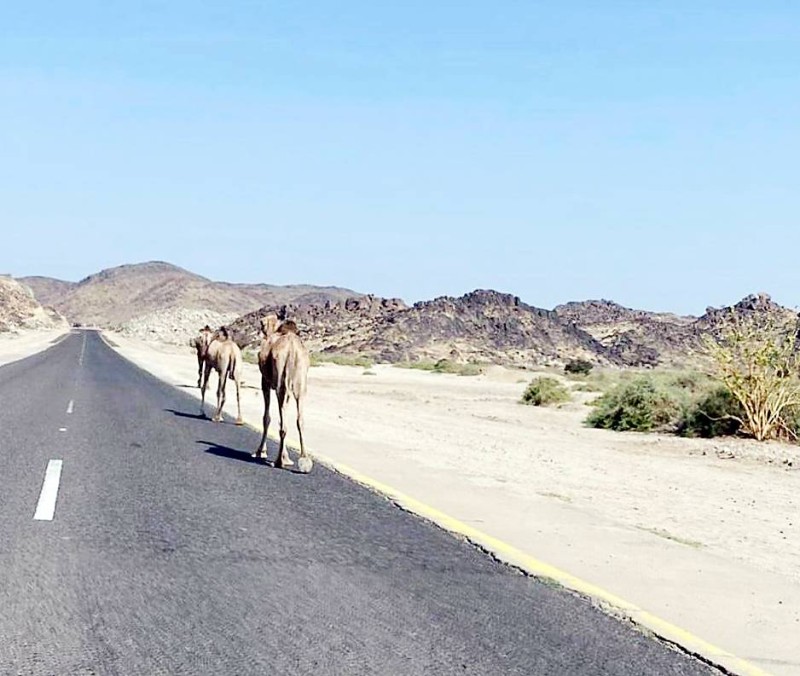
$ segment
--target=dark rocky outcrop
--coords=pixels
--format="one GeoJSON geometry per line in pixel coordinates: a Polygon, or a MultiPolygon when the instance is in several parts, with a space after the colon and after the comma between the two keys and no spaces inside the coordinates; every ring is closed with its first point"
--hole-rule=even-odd
{"type": "Polygon", "coordinates": [[[366,354],[380,361],[396,362],[446,358],[462,362],[477,361],[522,366],[552,362],[558,363],[571,358],[585,358],[597,363],[608,363],[613,360],[601,344],[572,323],[561,320],[554,312],[525,304],[518,297],[493,291],[478,290],[458,298],[443,297],[406,306],[400,299],[384,299],[371,296],[320,305],[296,305],[268,306],[244,316],[234,324],[234,329],[245,334],[255,343],[259,340],[260,318],[269,313],[296,321],[311,349],[321,351],[366,354]]]}

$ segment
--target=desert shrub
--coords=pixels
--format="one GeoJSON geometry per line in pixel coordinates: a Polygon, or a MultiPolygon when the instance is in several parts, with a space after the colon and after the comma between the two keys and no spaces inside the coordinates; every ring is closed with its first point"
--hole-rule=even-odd
{"type": "Polygon", "coordinates": [[[581,379],[583,382],[594,387],[594,391],[603,392],[610,390],[621,382],[627,381],[635,376],[634,372],[619,369],[607,368],[595,369],[589,374],[581,379]]]}
{"type": "Polygon", "coordinates": [[[719,386],[706,394],[692,405],[687,411],[680,430],[681,434],[688,436],[697,436],[706,438],[735,435],[741,427],[742,406],[728,389],[723,386],[719,386]]]}
{"type": "Polygon", "coordinates": [[[483,371],[483,367],[479,364],[472,362],[465,364],[458,363],[447,359],[441,359],[435,363],[433,371],[439,373],[449,373],[461,376],[473,376],[480,375],[483,371]]]}
{"type": "Polygon", "coordinates": [[[464,376],[476,376],[482,374],[484,370],[484,365],[475,362],[471,362],[464,364],[445,359],[441,359],[437,361],[422,360],[411,362],[401,362],[394,364],[395,367],[416,370],[422,370],[437,373],[446,373],[464,376]]]}
{"type": "Polygon", "coordinates": [[[417,361],[398,362],[393,365],[394,367],[415,370],[434,371],[436,367],[436,362],[425,360],[421,360],[417,361]]]}
{"type": "Polygon", "coordinates": [[[669,388],[677,388],[688,393],[695,395],[703,395],[709,393],[714,387],[715,381],[709,376],[699,371],[683,371],[671,372],[667,371],[664,375],[664,384],[669,388]]]}
{"type": "Polygon", "coordinates": [[[539,406],[564,403],[571,399],[569,392],[560,381],[554,378],[543,376],[534,379],[528,386],[522,396],[521,403],[530,405],[539,406]]]}
{"type": "Polygon", "coordinates": [[[718,379],[741,405],[740,420],[742,431],[760,441],[785,436],[796,436],[793,429],[800,404],[800,352],[797,342],[797,320],[779,318],[766,313],[755,313],[741,317],[732,312],[722,319],[716,333],[704,335],[705,346],[714,363],[713,375],[718,379]]]}
{"type": "Polygon", "coordinates": [[[631,381],[621,383],[594,401],[595,410],[587,417],[587,424],[594,427],[619,431],[648,431],[675,428],[679,425],[682,409],[679,399],[673,394],[655,384],[651,378],[644,376],[631,381]]]}
{"type": "Polygon", "coordinates": [[[600,388],[590,383],[580,382],[572,386],[572,391],[576,392],[593,393],[599,392],[600,388]]]}
{"type": "Polygon", "coordinates": [[[258,364],[258,352],[250,350],[243,350],[242,353],[243,360],[247,363],[254,364],[258,364]]]}
{"type": "Polygon", "coordinates": [[[582,359],[572,359],[565,365],[564,370],[566,374],[585,376],[592,372],[593,366],[589,361],[582,359]]]}
{"type": "Polygon", "coordinates": [[[373,362],[370,357],[363,355],[344,354],[336,353],[317,352],[311,354],[311,366],[317,366],[324,363],[330,363],[345,366],[355,366],[367,369],[373,367],[373,362]]]}

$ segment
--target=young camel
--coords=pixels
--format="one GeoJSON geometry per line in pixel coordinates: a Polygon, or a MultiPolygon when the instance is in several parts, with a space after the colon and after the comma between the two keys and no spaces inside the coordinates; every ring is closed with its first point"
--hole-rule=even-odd
{"type": "Polygon", "coordinates": [[[215,422],[221,422],[222,418],[221,414],[225,401],[225,391],[228,378],[234,380],[236,388],[237,406],[237,417],[235,422],[238,426],[243,424],[240,401],[240,392],[243,360],[240,348],[230,336],[226,328],[222,326],[208,343],[205,350],[203,378],[201,388],[201,410],[205,413],[204,405],[206,388],[212,368],[217,372],[219,379],[217,391],[217,410],[212,419],[215,422]]]}
{"type": "Polygon", "coordinates": [[[310,363],[309,354],[298,334],[297,327],[293,321],[285,321],[278,325],[277,315],[268,315],[261,320],[263,337],[258,359],[260,369],[262,376],[262,391],[264,399],[263,434],[258,448],[251,456],[267,459],[267,435],[270,422],[270,391],[274,389],[277,397],[280,422],[280,439],[278,456],[274,467],[281,468],[290,466],[294,464],[289,457],[285,447],[286,427],[285,407],[291,395],[295,399],[297,410],[297,427],[300,445],[300,456],[298,460],[298,470],[303,473],[311,472],[313,461],[305,450],[303,438],[303,402],[307,386],[307,374],[310,363]]]}
{"type": "Polygon", "coordinates": [[[197,387],[201,388],[203,370],[208,347],[214,337],[212,330],[207,324],[200,331],[199,335],[190,341],[190,346],[195,349],[198,363],[198,376],[197,387]]]}

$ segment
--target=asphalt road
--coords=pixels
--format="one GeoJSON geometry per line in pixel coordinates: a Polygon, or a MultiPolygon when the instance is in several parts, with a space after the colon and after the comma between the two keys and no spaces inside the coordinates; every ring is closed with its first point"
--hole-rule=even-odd
{"type": "Polygon", "coordinates": [[[93,332],[76,332],[44,352],[0,368],[0,674],[215,674],[591,674],[703,674],[718,673],[596,609],[588,601],[525,576],[317,464],[309,476],[278,470],[249,459],[259,440],[254,431],[199,418],[196,400],[162,383],[120,357],[93,332]],[[62,460],[54,516],[48,520],[43,485],[50,460],[62,460]],[[45,517],[34,520],[38,505],[45,517]]]}

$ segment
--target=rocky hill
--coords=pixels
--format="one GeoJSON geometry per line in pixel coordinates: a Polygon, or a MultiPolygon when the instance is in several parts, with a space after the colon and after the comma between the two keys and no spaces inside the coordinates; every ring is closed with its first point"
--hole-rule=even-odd
{"type": "Polygon", "coordinates": [[[66,322],[64,318],[51,308],[45,308],[35,299],[33,291],[28,287],[13,278],[5,276],[0,276],[0,332],[13,331],[26,328],[57,328],[61,326],[66,327],[66,322]]]}
{"type": "Polygon", "coordinates": [[[731,312],[741,316],[755,313],[772,317],[794,327],[797,313],[774,303],[766,293],[749,296],[730,308],[709,308],[701,318],[631,309],[606,299],[567,303],[548,311],[525,303],[515,296],[488,290],[477,290],[460,297],[442,297],[409,306],[401,300],[359,295],[337,287],[251,285],[216,282],[166,263],[153,262],[108,269],[75,283],[41,277],[25,278],[41,298],[52,304],[72,322],[110,327],[136,337],[183,344],[203,325],[230,324],[240,345],[259,343],[259,318],[270,312],[296,320],[312,350],[333,353],[363,354],[388,362],[449,359],[461,362],[478,361],[520,366],[564,363],[571,358],[584,358],[596,364],[640,367],[689,365],[703,358],[703,334],[716,332],[731,312]]]}
{"type": "Polygon", "coordinates": [[[17,280],[31,288],[35,296],[36,300],[44,306],[54,307],[78,283],[39,276],[32,276],[28,277],[22,277],[17,280]]]}
{"type": "Polygon", "coordinates": [[[701,348],[701,343],[694,325],[698,318],[674,315],[670,313],[657,313],[631,309],[607,300],[580,301],[557,306],[554,311],[559,317],[583,329],[601,343],[609,352],[615,361],[634,366],[676,365],[684,363],[701,348]]]}
{"type": "Polygon", "coordinates": [[[101,271],[75,283],[43,277],[28,277],[21,280],[31,285],[38,299],[45,299],[71,322],[108,327],[122,325],[133,319],[167,310],[200,310],[226,315],[240,315],[268,304],[296,302],[322,302],[341,299],[358,294],[350,290],[306,285],[279,286],[264,284],[237,284],[213,281],[168,263],[150,262],[141,264],[125,265],[101,271]]]}
{"type": "Polygon", "coordinates": [[[310,348],[315,351],[366,354],[379,361],[393,362],[448,358],[461,362],[474,361],[526,366],[536,363],[560,363],[571,358],[585,358],[597,363],[617,363],[604,347],[587,333],[570,322],[560,319],[554,312],[527,305],[515,296],[494,291],[478,290],[458,298],[442,297],[408,306],[399,299],[383,299],[370,296],[349,299],[343,302],[329,302],[324,305],[292,304],[266,306],[237,320],[233,325],[234,331],[253,343],[257,342],[261,317],[272,312],[297,322],[310,348]]]}
{"type": "Polygon", "coordinates": [[[708,307],[704,315],[694,322],[693,326],[698,333],[709,332],[717,332],[722,325],[733,315],[742,318],[757,316],[763,318],[770,318],[779,325],[794,328],[798,320],[798,314],[796,310],[789,309],[774,302],[767,293],[759,293],[747,296],[733,306],[718,308],[708,307]]]}
{"type": "Polygon", "coordinates": [[[704,357],[703,334],[718,331],[722,323],[732,312],[740,316],[750,313],[770,315],[792,325],[797,319],[795,312],[776,304],[765,294],[752,295],[729,308],[711,308],[700,318],[633,310],[607,300],[569,303],[550,311],[525,304],[518,297],[493,291],[479,290],[458,298],[444,297],[408,306],[399,299],[385,299],[369,296],[322,304],[277,304],[263,307],[238,319],[231,325],[240,344],[256,345],[259,340],[260,318],[269,313],[296,320],[312,351],[366,355],[385,362],[449,359],[461,362],[476,361],[518,366],[561,364],[572,358],[587,359],[595,364],[640,367],[693,365],[704,357]]]}
{"type": "Polygon", "coordinates": [[[763,318],[769,318],[793,331],[799,318],[797,312],[776,303],[765,292],[748,296],[732,306],[717,308],[709,307],[701,317],[682,316],[666,313],[656,313],[630,309],[606,300],[569,303],[555,308],[556,314],[588,332],[605,347],[611,361],[632,366],[687,366],[704,357],[703,334],[718,334],[722,326],[733,316],[741,318],[756,315],[763,318]]]}

